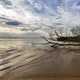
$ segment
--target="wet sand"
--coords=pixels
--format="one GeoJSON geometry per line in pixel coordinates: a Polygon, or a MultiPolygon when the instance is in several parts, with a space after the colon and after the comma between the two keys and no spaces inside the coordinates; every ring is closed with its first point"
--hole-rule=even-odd
{"type": "MultiPolygon", "coordinates": [[[[80,80],[80,49],[74,48],[75,49],[71,48],[49,48],[51,47],[45,48],[39,48],[27,46],[22,45],[24,44],[19,44],[19,41],[18,44],[16,42],[13,44],[18,46],[12,46],[8,45],[9,46],[7,47],[7,44],[5,47],[0,49],[0,80],[80,80]],[[4,48],[6,47],[8,48],[4,48]]],[[[7,43],[9,44],[11,42],[7,43]]]]}

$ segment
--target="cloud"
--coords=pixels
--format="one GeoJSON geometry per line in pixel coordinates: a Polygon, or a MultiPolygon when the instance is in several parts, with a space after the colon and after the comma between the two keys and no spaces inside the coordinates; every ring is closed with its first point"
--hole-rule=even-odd
{"type": "MultiPolygon", "coordinates": [[[[32,24],[37,22],[38,23],[42,23],[40,22],[47,24],[51,24],[49,23],[53,24],[51,23],[56,23],[56,21],[59,21],[59,23],[68,24],[72,25],[72,24],[76,23],[74,24],[79,24],[79,22],[80,20],[78,19],[79,15],[76,15],[78,16],[73,15],[79,12],[80,10],[80,6],[79,4],[80,0],[67,0],[63,1],[63,3],[59,1],[61,0],[5,0],[6,1],[10,1],[11,4],[9,5],[8,6],[5,2],[5,5],[4,5],[0,3],[0,12],[0,16],[6,17],[14,20],[17,20],[24,23],[28,24],[28,23],[32,24]],[[61,4],[65,4],[63,7],[63,9],[59,9],[61,8],[60,6],[61,4]],[[58,17],[59,20],[55,19],[55,17],[58,17]],[[63,10],[65,7],[65,11],[63,10]],[[74,11],[74,14],[73,13],[74,11]]],[[[4,0],[2,0],[0,2],[3,1],[4,4],[4,0]]]]}
{"type": "Polygon", "coordinates": [[[40,18],[45,18],[46,21],[46,17],[49,18],[51,17],[49,16],[53,16],[57,14],[54,8],[57,8],[57,1],[56,3],[57,0],[52,1],[54,0],[47,1],[47,0],[42,1],[44,0],[1,0],[0,3],[1,1],[0,6],[0,16],[1,16],[15,20],[22,21],[20,22],[27,23],[31,23],[38,22],[42,19],[40,18]],[[7,6],[8,1],[10,1],[8,2],[12,4],[8,5],[7,6]],[[54,4],[53,5],[53,6],[50,5],[54,4]],[[4,2],[6,1],[6,3],[4,2]],[[2,3],[3,1],[3,5],[2,3]],[[4,4],[5,3],[5,6],[4,4]]]}
{"type": "Polygon", "coordinates": [[[72,12],[73,14],[80,15],[80,0],[65,0],[66,7],[68,11],[72,12]]]}
{"type": "Polygon", "coordinates": [[[16,20],[23,22],[25,22],[25,23],[30,21],[34,19],[36,19],[36,18],[32,13],[31,11],[25,10],[24,6],[21,5],[20,0],[14,1],[16,0],[11,0],[13,5],[15,4],[14,9],[13,6],[11,6],[12,8],[7,9],[9,8],[5,8],[5,6],[1,4],[0,5],[0,16],[6,17],[11,19],[16,20]]]}

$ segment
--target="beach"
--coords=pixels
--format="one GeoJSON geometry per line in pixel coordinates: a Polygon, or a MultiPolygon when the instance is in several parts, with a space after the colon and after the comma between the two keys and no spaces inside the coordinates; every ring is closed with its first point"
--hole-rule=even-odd
{"type": "Polygon", "coordinates": [[[62,80],[66,79],[64,80],[76,80],[77,77],[77,80],[79,80],[80,74],[80,68],[79,70],[80,64],[80,52],[79,48],[74,48],[76,49],[70,48],[64,48],[66,47],[58,48],[44,47],[40,48],[42,47],[37,47],[29,45],[26,44],[24,40],[4,40],[0,41],[0,76],[1,80],[56,80],[54,79],[59,80],[61,79],[62,80]]]}

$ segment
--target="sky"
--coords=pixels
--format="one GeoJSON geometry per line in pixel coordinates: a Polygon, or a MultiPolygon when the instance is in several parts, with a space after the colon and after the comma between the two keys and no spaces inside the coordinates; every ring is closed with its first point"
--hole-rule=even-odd
{"type": "Polygon", "coordinates": [[[75,24],[79,24],[80,20],[79,21],[80,13],[80,0],[0,0],[0,17],[5,17],[10,19],[17,20],[23,23],[28,23],[41,22],[41,21],[45,23],[51,23],[49,22],[53,23],[55,20],[57,16],[57,20],[58,18],[60,22],[67,24],[69,24],[70,21],[72,23],[69,25],[75,24]]]}

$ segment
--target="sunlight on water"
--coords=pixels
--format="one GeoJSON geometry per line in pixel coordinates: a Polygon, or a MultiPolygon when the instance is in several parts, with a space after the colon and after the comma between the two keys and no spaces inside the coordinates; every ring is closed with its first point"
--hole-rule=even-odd
{"type": "Polygon", "coordinates": [[[10,39],[0,39],[0,48],[4,48],[17,47],[22,47],[20,46],[24,45],[24,41],[22,40],[10,39]]]}

